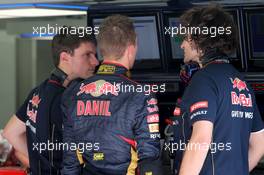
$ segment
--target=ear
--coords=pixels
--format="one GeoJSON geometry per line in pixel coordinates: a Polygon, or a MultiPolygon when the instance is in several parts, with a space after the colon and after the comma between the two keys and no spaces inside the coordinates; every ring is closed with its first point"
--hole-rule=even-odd
{"type": "Polygon", "coordinates": [[[63,51],[63,52],[60,53],[60,62],[63,63],[69,62],[70,58],[69,60],[69,54],[68,53],[63,51]]]}

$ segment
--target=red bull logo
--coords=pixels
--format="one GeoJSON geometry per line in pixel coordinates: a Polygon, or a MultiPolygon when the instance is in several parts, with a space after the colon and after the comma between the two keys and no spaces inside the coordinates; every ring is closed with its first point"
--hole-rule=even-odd
{"type": "Polygon", "coordinates": [[[90,83],[86,85],[84,85],[84,83],[81,84],[80,89],[81,90],[77,93],[77,97],[78,96],[84,93],[86,94],[90,94],[96,92],[96,84],[97,83],[93,82],[91,83],[90,83]]]}
{"type": "Polygon", "coordinates": [[[248,98],[245,94],[239,94],[238,96],[236,92],[231,92],[231,96],[232,104],[234,105],[238,105],[246,107],[252,107],[252,99],[250,94],[248,94],[248,98]]]}
{"type": "Polygon", "coordinates": [[[95,97],[98,97],[104,94],[104,95],[108,95],[109,93],[113,95],[118,96],[118,87],[110,83],[105,81],[106,80],[97,80],[97,81],[87,84],[82,83],[80,87],[80,91],[77,93],[77,97],[78,96],[84,93],[87,94],[89,94],[95,97]]]}
{"type": "Polygon", "coordinates": [[[33,95],[32,99],[29,101],[32,105],[33,107],[37,107],[38,109],[38,106],[41,100],[39,97],[39,95],[33,95]]]}
{"type": "Polygon", "coordinates": [[[37,110],[38,106],[41,101],[41,98],[40,100],[39,95],[35,95],[35,93],[30,101],[29,99],[29,104],[27,106],[27,115],[35,124],[37,115],[37,110]],[[30,104],[31,102],[31,106],[30,108],[30,104]]]}
{"type": "Polygon", "coordinates": [[[27,107],[27,115],[35,124],[37,115],[37,110],[32,109],[31,111],[29,108],[29,104],[27,107]]]}
{"type": "Polygon", "coordinates": [[[104,82],[100,88],[99,87],[99,92],[102,94],[108,95],[108,93],[112,94],[113,95],[118,96],[118,88],[110,83],[108,82],[104,82]]]}
{"type": "Polygon", "coordinates": [[[231,77],[230,79],[233,85],[233,88],[237,88],[239,91],[240,93],[242,90],[246,90],[249,91],[247,87],[247,84],[243,81],[238,78],[235,78],[234,81],[231,77]]]}

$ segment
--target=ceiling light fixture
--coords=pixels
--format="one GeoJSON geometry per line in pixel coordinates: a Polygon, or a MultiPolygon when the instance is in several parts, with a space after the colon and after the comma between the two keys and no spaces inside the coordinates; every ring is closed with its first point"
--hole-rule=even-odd
{"type": "Polygon", "coordinates": [[[57,4],[45,4],[41,3],[39,4],[35,3],[33,4],[4,4],[0,5],[0,18],[13,18],[34,17],[38,17],[59,16],[67,16],[82,15],[86,15],[89,7],[87,6],[77,6],[73,5],[57,4]]]}

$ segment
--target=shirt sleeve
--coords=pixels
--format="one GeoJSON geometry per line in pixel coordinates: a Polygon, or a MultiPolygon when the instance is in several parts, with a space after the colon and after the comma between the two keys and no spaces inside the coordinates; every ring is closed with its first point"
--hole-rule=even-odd
{"type": "Polygon", "coordinates": [[[26,123],[28,117],[27,114],[27,110],[29,102],[32,98],[35,91],[35,89],[33,89],[29,94],[27,98],[26,98],[24,102],[17,111],[16,114],[16,115],[18,118],[19,119],[23,122],[26,123]]]}
{"type": "Polygon", "coordinates": [[[193,125],[194,122],[198,121],[205,120],[209,121],[213,123],[216,121],[217,101],[217,87],[215,83],[206,73],[202,72],[197,72],[191,81],[185,92],[183,96],[183,103],[189,115],[188,116],[190,120],[190,124],[193,125]]]}
{"type": "Polygon", "coordinates": [[[253,99],[254,101],[253,100],[254,109],[253,116],[252,127],[251,132],[258,132],[264,129],[263,122],[263,121],[260,114],[257,104],[255,100],[255,95],[253,99]]]}

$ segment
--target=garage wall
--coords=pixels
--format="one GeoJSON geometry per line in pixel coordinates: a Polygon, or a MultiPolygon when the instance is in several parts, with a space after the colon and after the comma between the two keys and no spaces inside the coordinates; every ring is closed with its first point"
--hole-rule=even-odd
{"type": "Polygon", "coordinates": [[[0,30],[0,54],[1,52],[0,59],[0,91],[0,128],[3,128],[8,119],[13,113],[15,109],[16,105],[16,67],[15,60],[16,54],[15,49],[15,36],[9,35],[7,35],[6,31],[2,30],[0,30]]]}
{"type": "Polygon", "coordinates": [[[86,26],[87,22],[86,16],[75,16],[73,17],[52,17],[38,18],[16,19],[0,20],[0,80],[1,84],[0,97],[0,129],[3,128],[10,117],[24,101],[31,89],[48,77],[53,67],[51,55],[51,40],[42,40],[30,38],[21,38],[19,34],[26,33],[33,33],[33,27],[52,25],[53,26],[61,26],[65,25],[74,26],[86,26]]]}

